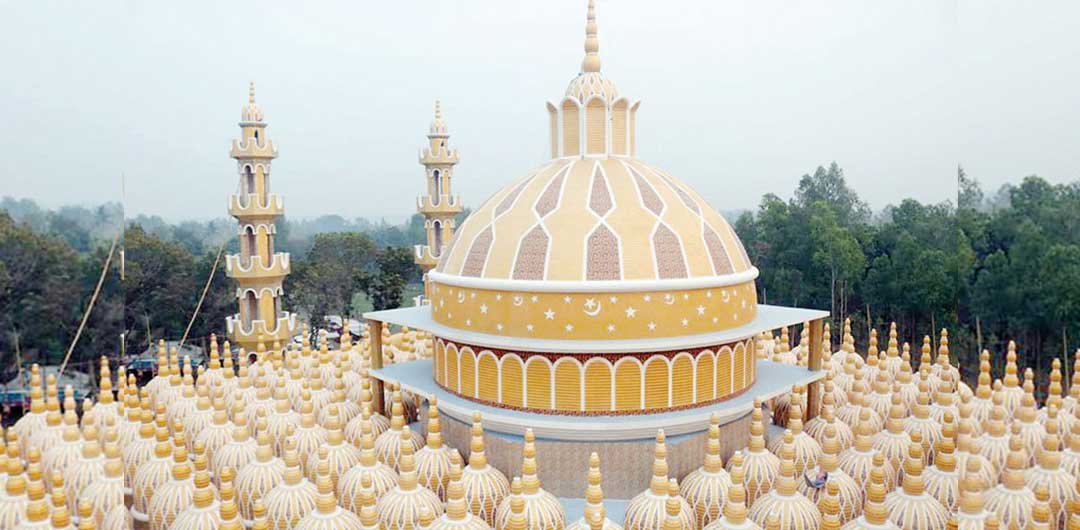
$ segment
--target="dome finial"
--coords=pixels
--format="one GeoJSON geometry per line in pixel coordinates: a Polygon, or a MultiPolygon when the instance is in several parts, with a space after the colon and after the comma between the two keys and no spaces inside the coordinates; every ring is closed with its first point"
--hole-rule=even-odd
{"type": "Polygon", "coordinates": [[[255,104],[255,90],[254,81],[249,81],[249,104],[255,104]]]}
{"type": "Polygon", "coordinates": [[[595,11],[595,0],[589,0],[587,15],[585,50],[586,54],[582,64],[582,72],[584,73],[600,71],[601,62],[598,54],[599,48],[599,43],[597,35],[597,27],[595,11]]]}

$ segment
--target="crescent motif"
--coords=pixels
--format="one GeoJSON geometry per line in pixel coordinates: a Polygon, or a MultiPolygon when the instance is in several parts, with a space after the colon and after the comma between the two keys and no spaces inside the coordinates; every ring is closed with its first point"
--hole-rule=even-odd
{"type": "Polygon", "coordinates": [[[675,303],[675,299],[674,295],[669,293],[669,294],[665,294],[664,301],[666,305],[672,305],[675,303]]]}
{"type": "Polygon", "coordinates": [[[522,305],[524,301],[523,297],[519,295],[515,295],[513,298],[513,302],[512,302],[514,306],[520,306],[522,305]]]}
{"type": "Polygon", "coordinates": [[[598,315],[602,310],[602,303],[597,301],[595,309],[591,311],[587,309],[583,309],[583,312],[590,317],[594,317],[598,315]]]}
{"type": "Polygon", "coordinates": [[[726,289],[721,291],[721,296],[724,303],[726,303],[730,301],[730,297],[729,293],[726,289]]]}
{"type": "Polygon", "coordinates": [[[463,292],[459,292],[458,294],[457,301],[459,304],[464,303],[465,299],[465,293],[463,292]]]}

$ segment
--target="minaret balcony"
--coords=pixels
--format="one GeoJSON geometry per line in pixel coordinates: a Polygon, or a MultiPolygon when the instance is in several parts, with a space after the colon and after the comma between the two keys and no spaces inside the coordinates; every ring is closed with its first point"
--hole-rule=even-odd
{"type": "Polygon", "coordinates": [[[271,193],[265,197],[265,201],[256,193],[242,195],[236,194],[229,196],[228,210],[230,215],[239,219],[258,218],[272,218],[281,216],[284,212],[283,198],[276,194],[271,193]]]}
{"type": "Polygon", "coordinates": [[[458,150],[445,148],[433,151],[429,148],[423,148],[420,153],[419,158],[420,163],[424,165],[453,165],[458,163],[459,159],[458,150]]]}
{"type": "Polygon", "coordinates": [[[263,256],[259,255],[252,256],[247,264],[243,263],[242,257],[238,254],[226,255],[226,275],[239,281],[278,278],[289,274],[291,270],[290,257],[288,253],[274,253],[268,264],[264,262],[263,256]]]}
{"type": "Polygon", "coordinates": [[[277,148],[273,141],[268,140],[263,142],[259,142],[252,139],[245,140],[241,139],[233,139],[230,154],[231,158],[244,159],[271,159],[277,157],[277,148]]]}
{"type": "Polygon", "coordinates": [[[414,262],[422,269],[426,270],[434,268],[438,263],[439,257],[434,254],[428,245],[414,245],[414,262]]]}
{"type": "Polygon", "coordinates": [[[461,197],[456,195],[444,195],[437,196],[425,195],[417,197],[417,206],[418,212],[426,216],[432,216],[443,215],[452,216],[462,211],[461,197]]]}
{"type": "Polygon", "coordinates": [[[239,314],[235,314],[226,318],[227,332],[231,340],[235,343],[243,345],[256,345],[260,340],[269,348],[275,340],[284,347],[297,333],[296,315],[288,312],[281,312],[276,320],[268,323],[263,320],[253,320],[249,326],[244,326],[239,314]]]}

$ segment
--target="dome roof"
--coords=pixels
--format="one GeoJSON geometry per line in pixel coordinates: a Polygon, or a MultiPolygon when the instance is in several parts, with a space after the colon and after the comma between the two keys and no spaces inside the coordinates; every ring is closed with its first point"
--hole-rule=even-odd
{"type": "Polygon", "coordinates": [[[590,97],[595,95],[602,97],[609,102],[614,102],[618,97],[618,91],[614,83],[602,75],[598,72],[583,72],[571,80],[567,88],[565,95],[568,97],[574,97],[580,102],[584,103],[590,97]]]}
{"type": "Polygon", "coordinates": [[[492,280],[538,280],[550,282],[644,281],[730,278],[731,282],[750,280],[757,275],[739,239],[727,222],[692,189],[668,173],[631,158],[575,159],[554,159],[493,195],[463,223],[444,251],[435,273],[438,281],[452,283],[453,276],[492,280]]]}

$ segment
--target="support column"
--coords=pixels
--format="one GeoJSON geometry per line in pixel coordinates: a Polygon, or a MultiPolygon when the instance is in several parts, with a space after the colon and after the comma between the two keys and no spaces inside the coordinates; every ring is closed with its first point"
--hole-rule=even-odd
{"type": "MultiPolygon", "coordinates": [[[[822,345],[824,319],[819,319],[810,322],[808,368],[811,371],[820,371],[822,368],[822,345]]],[[[816,417],[820,411],[820,398],[822,390],[823,380],[818,380],[809,385],[807,391],[807,409],[806,420],[816,417]]]]}
{"type": "MultiPolygon", "coordinates": [[[[369,331],[369,338],[371,369],[381,369],[383,366],[383,352],[382,338],[383,322],[376,320],[368,319],[369,331]]],[[[371,387],[373,405],[375,410],[372,412],[384,413],[383,407],[384,397],[383,386],[383,380],[369,376],[371,387]]]]}

